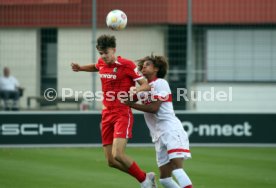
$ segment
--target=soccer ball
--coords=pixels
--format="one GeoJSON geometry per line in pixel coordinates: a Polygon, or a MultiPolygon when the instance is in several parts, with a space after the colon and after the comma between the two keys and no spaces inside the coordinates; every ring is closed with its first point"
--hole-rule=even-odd
{"type": "Polygon", "coordinates": [[[113,30],[122,30],[126,27],[127,23],[127,17],[125,13],[123,11],[119,10],[113,10],[109,12],[106,18],[106,23],[109,28],[113,30]]]}

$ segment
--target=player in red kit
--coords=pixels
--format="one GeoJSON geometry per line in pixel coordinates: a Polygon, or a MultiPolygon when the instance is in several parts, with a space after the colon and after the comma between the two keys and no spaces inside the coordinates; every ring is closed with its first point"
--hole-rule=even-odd
{"type": "Polygon", "coordinates": [[[103,98],[103,104],[101,128],[102,142],[106,158],[110,167],[116,168],[135,177],[141,184],[141,188],[152,188],[156,187],[155,178],[155,174],[152,172],[146,173],[142,170],[140,168],[135,161],[125,154],[125,148],[127,144],[127,140],[132,137],[133,116],[130,107],[120,102],[120,96],[126,96],[130,90],[132,95],[142,91],[150,90],[150,87],[145,79],[138,72],[135,64],[131,61],[115,55],[116,49],[116,40],[114,36],[102,35],[97,40],[97,44],[96,48],[101,56],[96,64],[92,64],[81,66],[79,64],[71,63],[72,70],[76,72],[80,71],[95,72],[99,72],[102,84],[103,98]],[[135,82],[139,82],[140,87],[135,87],[135,82]]]}

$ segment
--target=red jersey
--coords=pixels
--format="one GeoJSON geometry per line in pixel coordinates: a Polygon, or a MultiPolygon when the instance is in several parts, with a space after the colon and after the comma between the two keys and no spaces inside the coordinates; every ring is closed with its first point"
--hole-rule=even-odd
{"type": "Polygon", "coordinates": [[[130,60],[125,59],[118,56],[116,61],[112,64],[106,64],[100,57],[99,59],[95,66],[99,71],[100,79],[101,77],[103,95],[104,99],[103,102],[104,106],[108,108],[121,107],[127,107],[127,106],[121,103],[118,99],[118,93],[124,92],[127,93],[130,89],[130,87],[135,86],[135,81],[136,81],[143,78],[143,76],[139,74],[136,65],[130,60]]]}

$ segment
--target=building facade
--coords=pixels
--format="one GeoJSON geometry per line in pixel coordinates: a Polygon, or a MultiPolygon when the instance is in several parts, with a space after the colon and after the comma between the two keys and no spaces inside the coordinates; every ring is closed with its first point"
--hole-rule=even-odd
{"type": "MultiPolygon", "coordinates": [[[[179,0],[150,0],[135,0],[131,1],[119,0],[115,2],[110,0],[97,1],[97,36],[105,33],[115,35],[118,43],[117,54],[130,59],[135,60],[152,53],[165,55],[169,58],[170,70],[167,78],[171,85],[174,95],[174,101],[175,109],[181,110],[204,111],[245,112],[276,111],[275,95],[276,91],[276,11],[276,2],[272,0],[192,0],[192,19],[193,27],[192,50],[193,68],[192,72],[187,72],[187,1],[179,0]],[[105,25],[105,16],[110,10],[118,8],[122,9],[128,15],[128,26],[124,31],[116,32],[109,30],[105,25]],[[232,88],[232,101],[217,101],[199,100],[198,92],[211,91],[212,86],[217,91],[224,91],[229,93],[229,88],[232,88]],[[178,88],[188,88],[194,92],[188,95],[188,101],[183,98],[177,101],[178,88]],[[189,88],[186,84],[187,74],[192,74],[193,83],[189,88]]],[[[22,108],[27,108],[27,98],[31,96],[42,96],[44,91],[48,88],[53,88],[57,90],[60,97],[64,88],[70,88],[75,92],[91,90],[100,90],[99,78],[90,74],[78,73],[73,73],[70,66],[71,62],[77,62],[81,64],[88,64],[100,56],[93,57],[94,46],[92,24],[92,0],[1,0],[0,5],[0,69],[7,65],[25,89],[24,95],[20,102],[22,108]]],[[[100,102],[96,102],[96,110],[101,108],[100,102]]],[[[32,108],[40,104],[32,103],[32,108]]]]}

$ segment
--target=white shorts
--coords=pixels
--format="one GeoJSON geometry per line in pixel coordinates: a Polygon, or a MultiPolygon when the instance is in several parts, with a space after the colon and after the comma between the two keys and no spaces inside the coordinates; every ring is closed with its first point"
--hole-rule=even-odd
{"type": "Polygon", "coordinates": [[[168,163],[171,159],[176,158],[182,158],[187,159],[191,158],[191,154],[189,148],[189,142],[187,133],[184,130],[180,129],[182,130],[177,130],[169,131],[161,135],[157,141],[155,142],[156,158],[158,167],[162,166],[168,163]]]}

